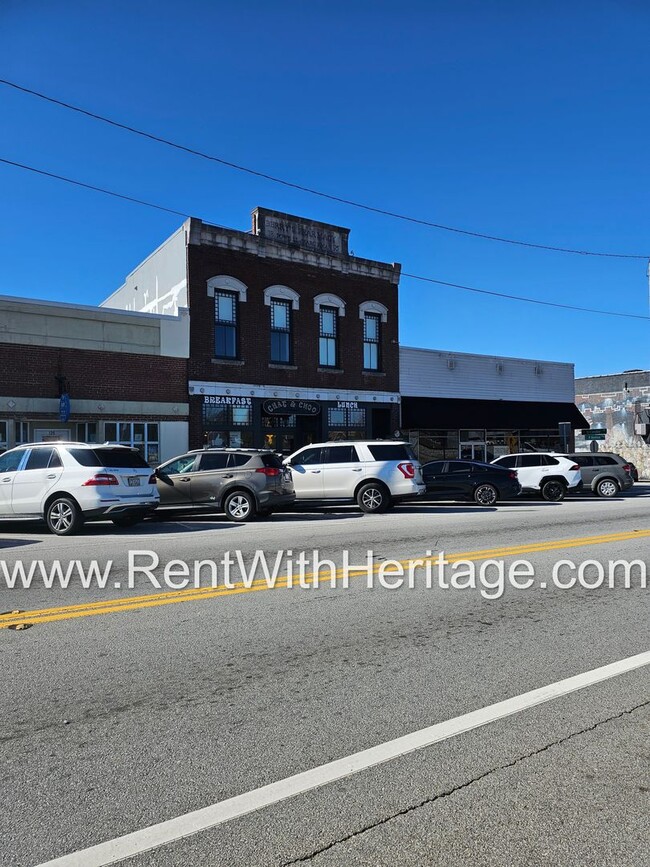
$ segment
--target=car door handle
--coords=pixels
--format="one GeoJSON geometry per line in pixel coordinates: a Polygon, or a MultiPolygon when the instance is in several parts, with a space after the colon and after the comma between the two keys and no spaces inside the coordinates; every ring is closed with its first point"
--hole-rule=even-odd
{"type": "Polygon", "coordinates": [[[234,477],[234,474],[225,474],[222,478],[229,479],[234,477]]]}
{"type": "Polygon", "coordinates": [[[191,481],[191,478],[189,477],[184,477],[178,480],[182,482],[187,482],[191,481]]]}
{"type": "Polygon", "coordinates": [[[353,468],[353,472],[360,472],[363,470],[360,468],[353,468]]]}
{"type": "Polygon", "coordinates": [[[45,477],[48,479],[55,479],[57,478],[57,474],[49,474],[45,477]]]}
{"type": "Polygon", "coordinates": [[[316,474],[318,474],[322,471],[318,470],[310,470],[309,472],[316,474]]]}
{"type": "Polygon", "coordinates": [[[12,481],[12,477],[6,477],[8,478],[3,478],[2,481],[4,483],[8,483],[12,481]]]}

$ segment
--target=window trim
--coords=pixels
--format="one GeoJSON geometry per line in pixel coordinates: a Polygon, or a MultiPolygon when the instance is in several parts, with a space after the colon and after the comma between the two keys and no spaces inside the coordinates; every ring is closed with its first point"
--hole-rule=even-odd
{"type": "Polygon", "coordinates": [[[388,319],[388,308],[383,304],[374,300],[370,300],[361,303],[359,306],[359,318],[363,320],[367,313],[371,313],[380,315],[382,323],[386,323],[388,319]]]}
{"type": "Polygon", "coordinates": [[[290,301],[293,310],[298,310],[300,298],[299,293],[285,285],[273,285],[268,287],[264,291],[264,301],[265,305],[270,306],[273,300],[279,300],[290,301]]]}
{"type": "Polygon", "coordinates": [[[322,305],[319,309],[318,313],[319,317],[319,335],[318,352],[319,368],[338,369],[340,349],[339,340],[339,320],[340,312],[337,307],[326,305],[322,305]],[[321,340],[334,341],[334,359],[333,363],[324,362],[321,355],[321,340]],[[334,334],[323,334],[323,314],[326,312],[334,314],[334,334]]]}
{"type": "Polygon", "coordinates": [[[230,289],[219,288],[214,293],[214,357],[218,359],[231,360],[238,360],[240,356],[239,352],[240,348],[239,333],[239,302],[240,298],[236,292],[230,289]],[[220,354],[217,350],[217,329],[218,325],[224,328],[231,328],[234,332],[234,353],[231,355],[220,354]],[[234,317],[233,321],[221,320],[217,319],[218,303],[218,298],[231,298],[233,302],[234,317]]]}
{"type": "Polygon", "coordinates": [[[381,314],[373,311],[365,311],[363,318],[363,370],[370,372],[379,372],[382,368],[382,360],[381,345],[382,341],[381,326],[382,323],[381,314]],[[372,346],[376,346],[377,356],[375,368],[366,366],[366,345],[372,346]],[[366,332],[366,326],[369,320],[375,321],[377,325],[377,339],[369,339],[366,332]]]}
{"type": "Polygon", "coordinates": [[[290,365],[293,363],[293,308],[291,303],[288,299],[277,297],[269,298],[269,302],[270,336],[271,334],[269,357],[272,364],[290,365]],[[288,351],[286,359],[274,358],[273,353],[273,333],[288,335],[288,351]],[[287,328],[282,328],[274,327],[273,321],[274,303],[279,304],[284,306],[287,312],[287,320],[288,324],[287,328]]]}

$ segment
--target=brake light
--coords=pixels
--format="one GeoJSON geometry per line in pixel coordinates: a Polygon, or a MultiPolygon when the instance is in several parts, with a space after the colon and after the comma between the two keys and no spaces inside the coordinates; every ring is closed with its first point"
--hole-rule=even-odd
{"type": "Polygon", "coordinates": [[[399,469],[403,476],[407,479],[413,479],[415,476],[415,466],[409,462],[399,463],[397,468],[399,469]]]}
{"type": "Polygon", "coordinates": [[[102,486],[119,485],[119,481],[115,475],[108,473],[98,473],[86,481],[82,486],[102,486]]]}
{"type": "Polygon", "coordinates": [[[626,464],[622,466],[623,470],[629,474],[631,474],[631,467],[629,464],[626,464]]]}
{"type": "Polygon", "coordinates": [[[152,473],[149,478],[148,483],[148,484],[153,485],[157,484],[156,483],[156,477],[155,473],[152,473]]]}
{"type": "Polygon", "coordinates": [[[518,475],[516,471],[510,471],[509,474],[508,473],[510,479],[516,480],[518,479],[518,475]]]}
{"type": "Polygon", "coordinates": [[[274,477],[281,475],[281,470],[276,467],[259,467],[261,468],[256,468],[256,472],[264,474],[265,476],[274,477]]]}

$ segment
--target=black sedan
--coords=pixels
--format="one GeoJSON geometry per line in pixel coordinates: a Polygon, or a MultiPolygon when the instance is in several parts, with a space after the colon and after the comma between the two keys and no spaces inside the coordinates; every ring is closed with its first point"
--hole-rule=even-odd
{"type": "Polygon", "coordinates": [[[486,463],[455,460],[435,461],[424,464],[422,471],[428,499],[461,500],[469,500],[483,506],[491,506],[500,499],[513,499],[521,493],[521,486],[518,481],[516,471],[486,463]]]}

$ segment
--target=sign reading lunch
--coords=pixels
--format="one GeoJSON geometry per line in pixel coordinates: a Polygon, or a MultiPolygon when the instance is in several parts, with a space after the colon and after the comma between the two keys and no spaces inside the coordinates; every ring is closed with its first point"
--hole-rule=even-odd
{"type": "Polygon", "coordinates": [[[271,400],[265,400],[263,404],[263,410],[268,415],[298,415],[315,416],[320,413],[320,405],[314,402],[298,399],[273,399],[271,400]]]}

